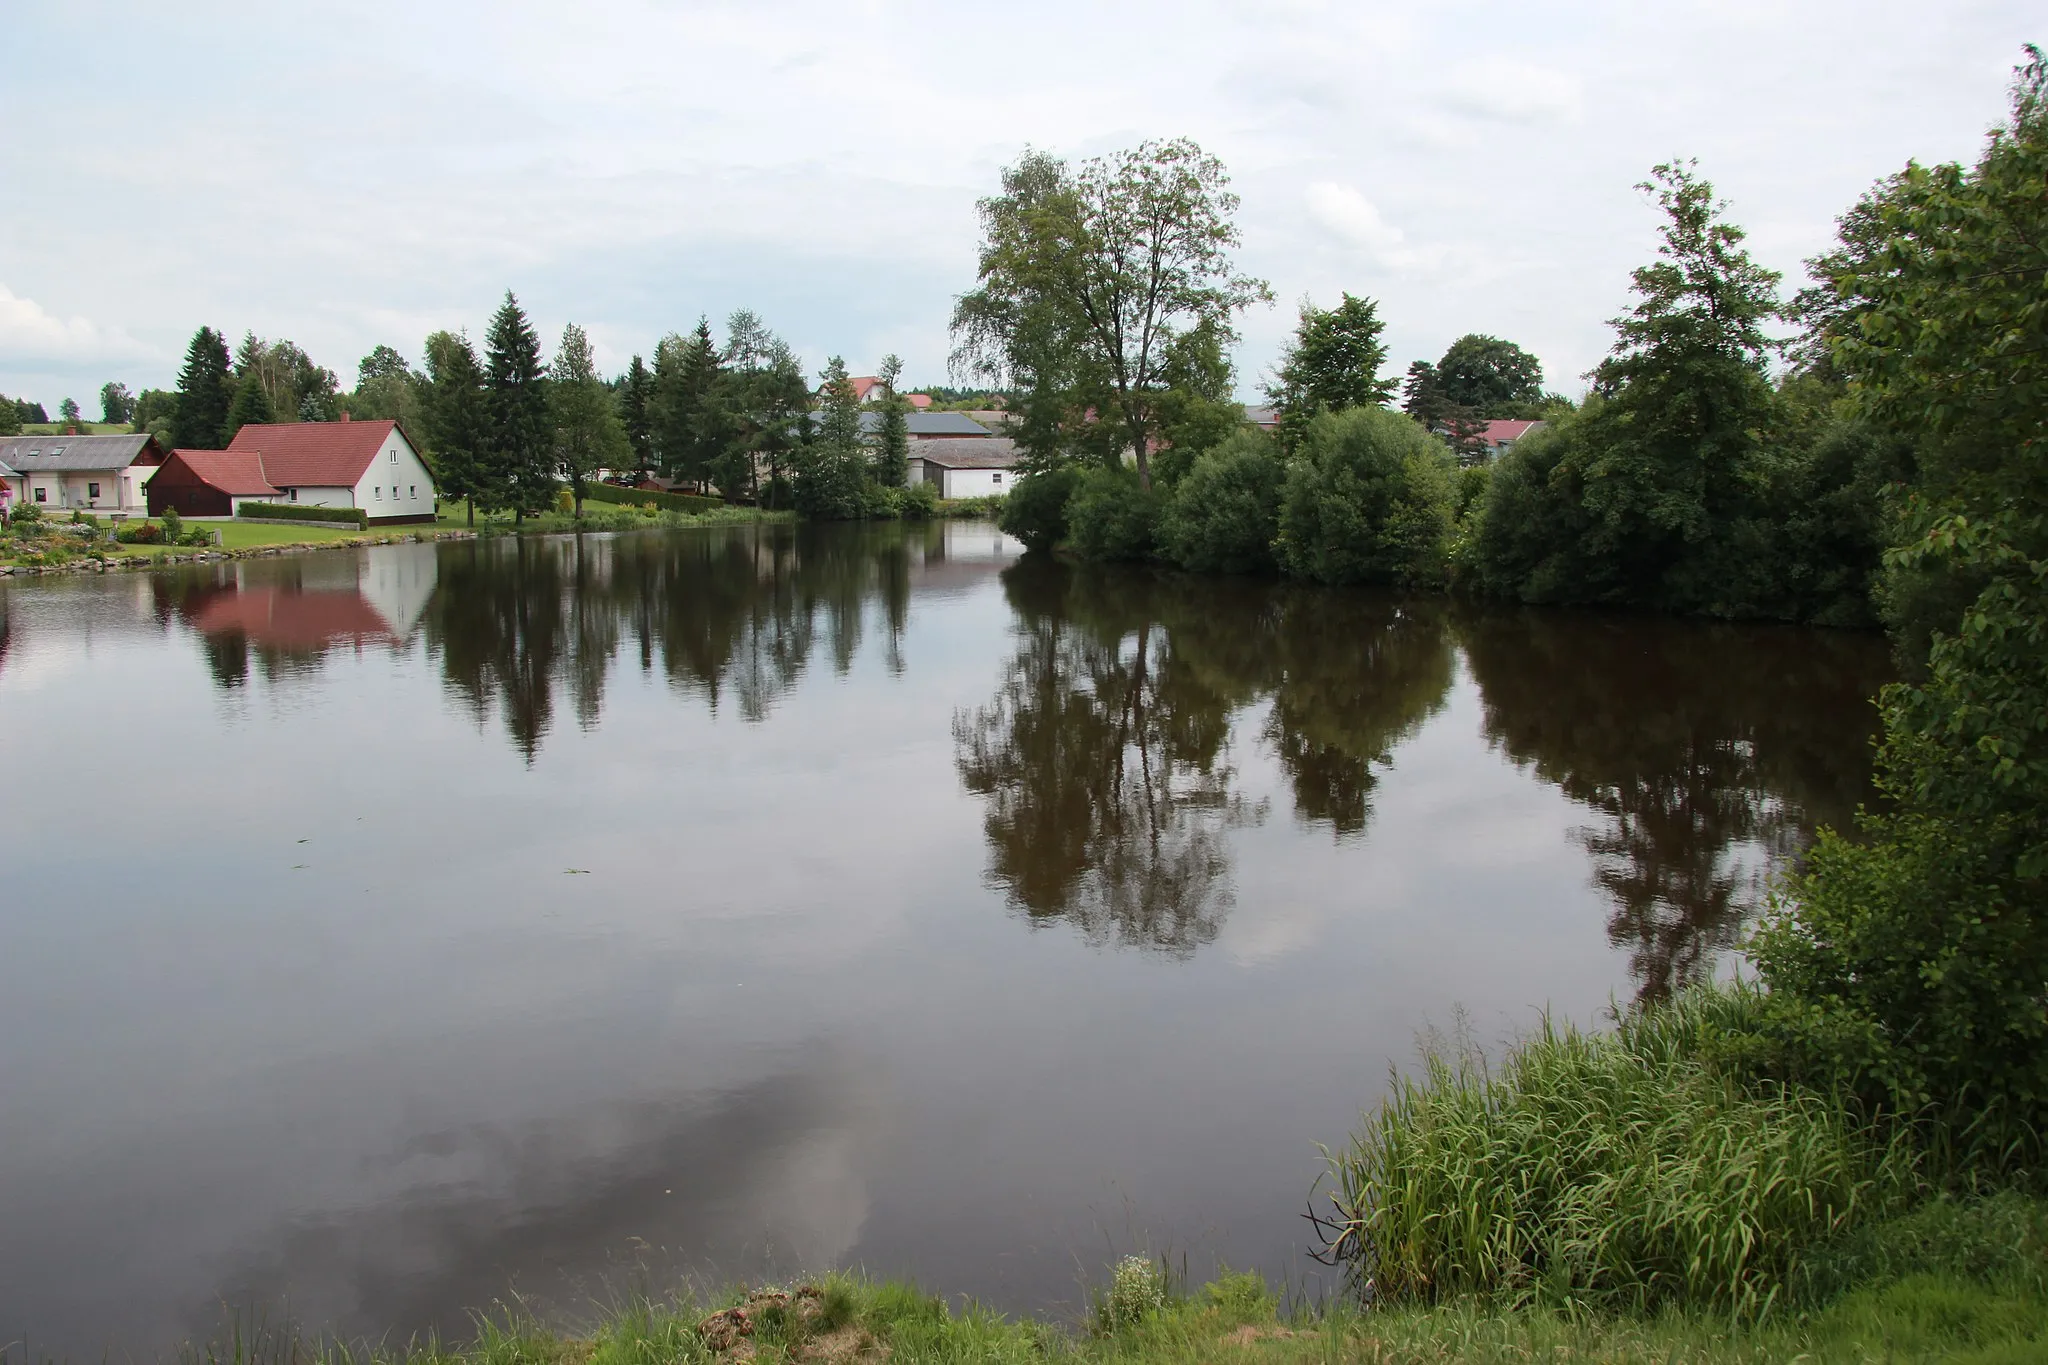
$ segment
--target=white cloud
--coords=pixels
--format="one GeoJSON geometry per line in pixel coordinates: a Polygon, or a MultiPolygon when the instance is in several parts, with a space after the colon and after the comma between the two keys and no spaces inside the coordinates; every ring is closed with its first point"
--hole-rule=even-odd
{"type": "Polygon", "coordinates": [[[1404,230],[1387,222],[1377,207],[1355,188],[1328,181],[1311,183],[1306,192],[1306,202],[1311,218],[1347,245],[1363,250],[1376,265],[1396,269],[1433,265],[1443,258],[1442,247],[1414,248],[1407,245],[1404,230]]]}
{"type": "Polygon", "coordinates": [[[32,299],[18,296],[4,285],[0,285],[0,359],[29,366],[84,360],[132,360],[150,357],[151,351],[119,328],[105,329],[80,316],[61,320],[32,299]]]}

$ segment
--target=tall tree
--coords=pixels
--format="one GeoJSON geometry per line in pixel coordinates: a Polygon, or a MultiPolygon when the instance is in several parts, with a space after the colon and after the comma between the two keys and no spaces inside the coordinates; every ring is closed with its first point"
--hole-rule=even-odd
{"type": "Polygon", "coordinates": [[[274,421],[274,414],[264,387],[257,375],[253,372],[244,376],[237,388],[225,423],[224,436],[230,442],[243,426],[251,424],[265,425],[274,421]]]}
{"type": "Polygon", "coordinates": [[[1443,395],[1450,403],[1474,410],[1482,418],[1496,417],[1542,401],[1542,368],[1537,358],[1513,343],[1487,335],[1467,334],[1454,341],[1434,368],[1443,395]]]}
{"type": "Polygon", "coordinates": [[[1323,310],[1304,298],[1295,335],[1282,357],[1275,383],[1268,387],[1268,395],[1280,411],[1283,443],[1290,449],[1299,442],[1310,421],[1319,413],[1342,411],[1353,407],[1382,405],[1392,400],[1398,381],[1378,376],[1388,351],[1381,339],[1384,323],[1378,318],[1376,301],[1344,293],[1336,308],[1323,310]]]}
{"type": "Polygon", "coordinates": [[[867,465],[860,432],[860,405],[841,358],[833,355],[822,373],[816,439],[804,448],[798,469],[795,489],[798,511],[817,519],[847,519],[859,516],[863,509],[863,487],[867,465]]]}
{"type": "Polygon", "coordinates": [[[466,502],[469,524],[473,527],[478,499],[491,506],[490,467],[484,456],[489,440],[488,404],[480,364],[467,337],[443,330],[427,337],[424,349],[427,370],[426,437],[440,494],[466,502]]]}
{"type": "Polygon", "coordinates": [[[19,434],[22,425],[19,409],[15,401],[0,395],[0,436],[10,436],[19,434]]]}
{"type": "Polygon", "coordinates": [[[110,382],[102,386],[100,397],[103,421],[112,424],[128,423],[134,414],[135,400],[125,384],[118,382],[110,382]]]}
{"type": "Polygon", "coordinates": [[[515,513],[515,521],[547,509],[554,498],[554,452],[544,370],[538,337],[510,289],[488,328],[485,372],[489,401],[489,440],[484,450],[490,495],[515,513]]]}
{"type": "Polygon", "coordinates": [[[651,404],[654,390],[654,378],[640,355],[634,354],[619,390],[619,404],[623,426],[632,454],[636,470],[643,478],[655,468],[651,404]]]}
{"type": "MultiPolygon", "coordinates": [[[[649,420],[661,472],[669,479],[701,483],[711,477],[712,467],[725,444],[715,404],[724,369],[707,320],[702,317],[689,337],[670,334],[656,347],[655,384],[649,420]]],[[[738,489],[721,489],[729,499],[737,495],[738,489]]]]}
{"type": "Polygon", "coordinates": [[[597,375],[587,334],[572,322],[565,327],[550,373],[548,396],[553,422],[555,461],[560,475],[568,481],[573,495],[575,516],[581,517],[588,478],[599,469],[620,461],[630,450],[609,389],[597,375]]]}
{"type": "Polygon", "coordinates": [[[880,414],[875,443],[874,464],[876,481],[883,487],[903,487],[908,481],[908,404],[897,391],[903,364],[899,357],[892,354],[885,357],[879,372],[881,396],[877,404],[880,414]]]}
{"type": "Polygon", "coordinates": [[[175,414],[172,425],[172,444],[177,448],[212,449],[223,447],[229,408],[234,396],[228,349],[221,334],[204,325],[193,337],[179,379],[175,414]]]}
{"type": "Polygon", "coordinates": [[[977,288],[961,298],[954,313],[955,362],[1002,386],[1024,389],[1022,436],[1044,456],[1079,444],[1114,462],[1134,456],[1141,484],[1148,487],[1163,367],[1177,337],[1204,325],[1230,337],[1235,314],[1254,301],[1271,299],[1266,283],[1236,271],[1230,254],[1240,241],[1233,217],[1238,205],[1222,163],[1188,139],[1147,142],[1115,156],[1090,160],[1076,170],[1046,153],[1029,153],[1003,174],[1003,193],[980,202],[983,232],[977,288]]]}
{"type": "Polygon", "coordinates": [[[358,364],[358,384],[359,388],[381,379],[408,379],[412,377],[412,370],[404,358],[395,348],[379,343],[358,364]]]}
{"type": "Polygon", "coordinates": [[[720,444],[712,458],[711,473],[729,497],[741,489],[758,493],[758,470],[766,464],[772,483],[790,461],[800,428],[805,424],[811,397],[799,363],[787,345],[748,310],[736,310],[727,321],[728,338],[708,412],[710,433],[720,444]]]}
{"type": "Polygon", "coordinates": [[[61,400],[59,410],[59,420],[67,424],[75,424],[82,420],[81,410],[75,400],[67,396],[61,400]]]}
{"type": "Polygon", "coordinates": [[[314,363],[307,353],[288,340],[270,341],[250,332],[236,351],[235,379],[237,383],[253,374],[261,385],[276,421],[330,420],[338,415],[339,386],[333,372],[314,363]]]}

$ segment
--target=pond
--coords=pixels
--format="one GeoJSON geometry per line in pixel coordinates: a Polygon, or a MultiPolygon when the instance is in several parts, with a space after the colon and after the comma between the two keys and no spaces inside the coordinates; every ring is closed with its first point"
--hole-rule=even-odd
{"type": "Polygon", "coordinates": [[[1884,641],[1853,634],[1518,609],[1043,561],[981,524],[723,530],[412,545],[0,585],[0,1337],[49,1354],[156,1353],[239,1312],[357,1334],[464,1333],[469,1311],[513,1294],[569,1317],[630,1288],[855,1266],[1019,1311],[1074,1312],[1113,1256],[1146,1250],[1204,1275],[1223,1261],[1317,1292],[1304,1209],[1321,1162],[1431,1028],[1496,1045],[1548,1009],[1575,1021],[1719,970],[1768,886],[1821,823],[1844,824],[1866,792],[1884,641]]]}

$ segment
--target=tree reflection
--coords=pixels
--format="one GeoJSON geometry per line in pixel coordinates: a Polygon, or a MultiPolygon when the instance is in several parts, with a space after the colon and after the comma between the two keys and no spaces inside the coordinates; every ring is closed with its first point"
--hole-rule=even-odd
{"type": "Polygon", "coordinates": [[[1776,867],[1801,849],[1819,822],[1844,827],[1869,788],[1868,751],[1876,720],[1871,698],[1888,673],[1883,641],[1874,636],[1773,627],[1710,626],[1655,618],[1533,611],[1467,614],[1460,627],[1469,664],[1482,692],[1487,736],[1496,748],[1602,818],[1578,833],[1595,864],[1594,881],[1610,899],[1609,940],[1628,952],[1640,999],[1660,998],[1705,974],[1715,955],[1736,943],[1776,867]]]}
{"type": "Polygon", "coordinates": [[[956,760],[965,786],[989,802],[984,824],[991,851],[990,877],[1034,920],[1068,919],[1090,939],[1184,955],[1215,938],[1233,900],[1224,832],[1265,818],[1264,804],[1249,803],[1231,790],[1230,718],[1240,698],[1176,648],[1174,630],[1159,617],[1169,601],[1158,579],[1139,573],[1082,569],[1036,558],[1005,571],[1005,588],[1017,616],[1018,648],[991,703],[955,716],[956,760]]]}

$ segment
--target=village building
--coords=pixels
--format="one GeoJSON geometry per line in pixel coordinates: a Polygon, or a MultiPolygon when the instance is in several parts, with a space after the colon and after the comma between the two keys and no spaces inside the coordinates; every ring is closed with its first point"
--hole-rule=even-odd
{"type": "Polygon", "coordinates": [[[87,436],[61,435],[0,438],[0,481],[4,481],[12,505],[34,505],[46,511],[81,510],[99,513],[143,515],[147,511],[146,486],[168,455],[154,437],[146,433],[87,436]]]}
{"type": "MultiPolygon", "coordinates": [[[[857,401],[864,403],[882,398],[886,392],[880,376],[849,377],[849,383],[852,387],[857,401]]],[[[928,409],[933,401],[930,395],[922,393],[908,393],[901,396],[912,409],[928,409]]]]}
{"type": "Polygon", "coordinates": [[[178,452],[181,467],[160,495],[151,497],[150,512],[158,515],[162,506],[178,506],[182,515],[229,516],[246,500],[362,510],[373,525],[431,522],[435,515],[435,491],[432,478],[412,441],[397,422],[386,419],[356,422],[344,417],[340,421],[244,425],[223,452],[178,452]],[[202,499],[213,510],[188,514],[180,501],[202,499]],[[207,460],[208,454],[233,458],[207,460]]]}
{"type": "Polygon", "coordinates": [[[176,449],[152,478],[149,490],[149,512],[157,517],[170,509],[187,518],[234,517],[245,502],[276,503],[284,496],[265,476],[261,454],[253,451],[195,450],[176,449]]]}
{"type": "Polygon", "coordinates": [[[1532,431],[1546,425],[1542,420],[1518,420],[1498,419],[1485,422],[1482,429],[1474,434],[1474,443],[1484,448],[1485,459],[1492,460],[1506,454],[1516,442],[1532,431]]]}
{"type": "Polygon", "coordinates": [[[910,482],[933,484],[942,499],[972,498],[1006,493],[1016,480],[1015,467],[1023,456],[1011,438],[983,437],[927,440],[912,449],[910,463],[910,482]]]}

